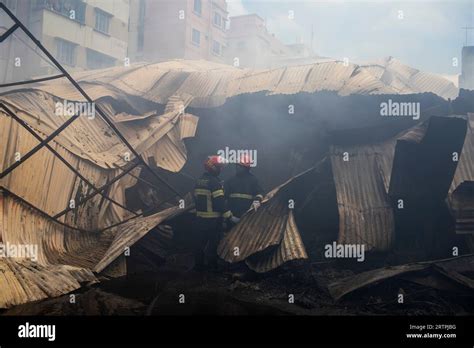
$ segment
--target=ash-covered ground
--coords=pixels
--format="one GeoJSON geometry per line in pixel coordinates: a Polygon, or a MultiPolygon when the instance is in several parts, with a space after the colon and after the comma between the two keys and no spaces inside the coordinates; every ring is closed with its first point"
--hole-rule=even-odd
{"type": "Polygon", "coordinates": [[[203,315],[466,315],[474,313],[474,292],[470,289],[452,284],[427,271],[408,280],[396,277],[376,282],[351,293],[336,302],[328,290],[328,285],[366,270],[355,271],[347,269],[335,262],[320,263],[291,265],[263,275],[222,267],[215,271],[178,270],[164,267],[158,272],[151,273],[139,273],[115,279],[102,279],[100,283],[85,286],[73,294],[17,306],[3,312],[3,315],[203,315]],[[401,293],[404,301],[399,302],[401,293]]]}

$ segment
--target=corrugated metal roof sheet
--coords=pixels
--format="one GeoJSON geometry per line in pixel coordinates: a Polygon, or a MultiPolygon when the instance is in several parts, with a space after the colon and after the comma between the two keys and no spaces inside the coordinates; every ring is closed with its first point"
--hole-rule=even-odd
{"type": "Polygon", "coordinates": [[[255,212],[250,212],[243,216],[241,220],[223,239],[219,245],[218,250],[219,256],[226,261],[232,263],[242,261],[254,254],[265,250],[269,247],[279,245],[282,241],[288,217],[288,207],[276,197],[265,203],[255,212]]]}
{"type": "MultiPolygon", "coordinates": [[[[275,94],[295,94],[301,92],[334,91],[341,95],[360,94],[411,94],[432,92],[446,99],[458,97],[458,89],[451,81],[434,74],[425,73],[402,64],[395,59],[389,58],[373,64],[367,65],[346,64],[339,61],[316,62],[311,64],[263,70],[238,69],[231,66],[203,61],[191,61],[179,60],[126,67],[117,67],[96,71],[74,74],[81,85],[92,98],[96,100],[104,96],[116,96],[121,93],[140,97],[163,104],[167,103],[169,97],[175,94],[189,94],[194,98],[189,105],[193,107],[215,107],[223,104],[226,98],[247,93],[265,92],[270,95],[275,94]]],[[[81,98],[73,88],[64,81],[57,80],[37,84],[36,88],[42,89],[62,98],[73,100],[81,98]]]]}
{"type": "Polygon", "coordinates": [[[353,64],[346,65],[340,62],[325,62],[313,65],[312,69],[301,91],[309,92],[313,92],[326,90],[331,91],[339,91],[349,81],[356,68],[353,64]]]}
{"type": "MultiPolygon", "coordinates": [[[[129,246],[161,221],[152,217],[119,225],[106,233],[90,232],[120,223],[133,214],[97,194],[83,204],[78,204],[82,198],[92,193],[92,188],[45,146],[0,180],[0,186],[11,192],[8,196],[0,197],[0,240],[4,243],[36,244],[40,247],[38,264],[33,265],[23,260],[0,263],[6,273],[5,279],[0,279],[0,306],[8,306],[66,293],[79,287],[79,280],[95,280],[91,272],[102,257],[101,265],[107,266],[110,261],[115,259],[120,243],[111,244],[116,233],[122,235],[120,242],[129,246]],[[16,199],[15,194],[50,216],[61,213],[73,200],[78,206],[57,219],[67,224],[70,228],[56,222],[16,199]],[[45,278],[49,284],[44,285],[45,278]],[[55,269],[57,274],[52,276],[55,269]]],[[[55,151],[72,167],[97,187],[101,187],[123,172],[117,166],[126,167],[129,163],[126,156],[130,151],[107,124],[98,116],[92,119],[82,115],[49,142],[49,146],[55,151]]],[[[133,147],[146,158],[154,157],[157,164],[170,171],[179,171],[186,161],[187,152],[182,139],[194,136],[197,127],[198,117],[182,112],[192,98],[184,94],[171,96],[163,115],[153,114],[135,121],[117,122],[116,126],[133,147]]],[[[43,139],[57,130],[70,117],[55,113],[56,102],[63,102],[56,95],[37,89],[18,89],[1,95],[0,100],[43,139]]],[[[0,167],[2,172],[14,163],[17,151],[22,156],[39,144],[39,140],[29,133],[9,116],[6,110],[0,109],[0,167]]],[[[95,83],[88,83],[89,88],[96,97],[108,96],[102,104],[113,123],[115,112],[111,98],[126,104],[130,101],[129,96],[114,86],[105,86],[95,83]]],[[[106,195],[123,206],[125,201],[125,189],[135,184],[137,179],[126,175],[106,188],[106,195]]],[[[77,98],[70,88],[62,90],[63,84],[53,85],[57,93],[77,98]]],[[[121,117],[127,119],[131,116],[121,112],[121,117]]],[[[133,110],[135,105],[129,104],[129,109],[133,110]]]]}
{"type": "Polygon", "coordinates": [[[77,289],[81,286],[80,282],[96,282],[97,280],[91,271],[74,267],[62,265],[42,265],[31,261],[25,260],[17,262],[7,258],[0,258],[0,308],[7,308],[27,302],[39,300],[50,297],[54,297],[71,292],[77,289]]]}
{"type": "Polygon", "coordinates": [[[51,220],[32,210],[13,197],[0,195],[0,239],[1,243],[38,245],[37,262],[28,259],[0,258],[0,308],[5,308],[22,303],[64,294],[79,288],[81,282],[97,281],[92,271],[101,272],[124,252],[126,247],[130,247],[160,223],[171,217],[193,208],[193,204],[187,204],[187,209],[181,209],[174,207],[146,217],[139,217],[100,233],[72,230],[51,220]]]}
{"type": "Polygon", "coordinates": [[[382,251],[387,250],[391,247],[394,236],[394,216],[389,197],[385,189],[386,175],[387,171],[384,171],[381,161],[382,152],[379,147],[372,146],[348,147],[332,146],[330,157],[336,190],[339,215],[339,229],[338,242],[346,244],[365,244],[366,251],[373,250],[382,251]],[[349,157],[347,161],[343,160],[346,151],[349,157]]]}
{"type": "Polygon", "coordinates": [[[361,65],[362,68],[368,70],[383,82],[389,86],[398,94],[403,94],[412,93],[412,91],[418,91],[418,93],[431,92],[446,99],[450,98],[453,99],[458,96],[459,90],[454,84],[442,76],[430,73],[420,71],[416,69],[403,64],[396,59],[389,57],[378,61],[373,64],[361,65]]]}
{"type": "MultiPolygon", "coordinates": [[[[430,168],[446,161],[451,163],[451,157],[445,158],[441,155],[451,154],[451,149],[457,149],[457,144],[448,138],[439,137],[439,133],[447,129],[456,136],[463,131],[463,124],[458,118],[434,117],[413,127],[382,143],[371,145],[343,146],[331,146],[330,155],[336,190],[339,214],[339,232],[338,243],[351,243],[366,244],[366,250],[388,250],[392,245],[394,234],[394,216],[389,195],[395,197],[404,196],[415,189],[410,178],[415,174],[401,162],[394,168],[395,151],[400,151],[399,156],[408,156],[412,158],[424,157],[418,153],[413,153],[404,147],[400,150],[397,146],[401,143],[423,144],[419,151],[425,151],[426,156],[430,156],[427,163],[421,163],[424,159],[420,159],[416,163],[411,159],[411,165],[421,165],[430,168]],[[435,156],[440,156],[438,161],[434,163],[435,156]],[[436,139],[444,139],[438,145],[436,139]],[[348,156],[348,160],[344,161],[345,152],[348,156]]],[[[450,170],[444,165],[445,170],[436,181],[438,187],[434,188],[429,184],[418,183],[415,191],[430,192],[443,190],[442,186],[450,180],[450,170]]],[[[461,157],[456,174],[466,176],[472,156],[461,157]],[[463,169],[459,170],[460,165],[463,169]],[[467,161],[463,163],[466,157],[467,161]]],[[[466,138],[465,144],[470,141],[466,138]]]]}
{"type": "Polygon", "coordinates": [[[275,251],[266,256],[260,257],[251,257],[246,259],[246,263],[250,268],[256,272],[261,273],[267,272],[276,268],[287,262],[300,259],[307,259],[308,257],[302,240],[295,222],[293,211],[290,209],[282,241],[275,251]]]}
{"type": "Polygon", "coordinates": [[[278,82],[275,86],[270,94],[272,95],[279,94],[294,94],[300,92],[302,86],[304,86],[309,77],[310,72],[314,69],[310,64],[305,66],[301,66],[289,67],[285,69],[278,82]]]}
{"type": "Polygon", "coordinates": [[[308,258],[306,251],[295,222],[292,209],[289,208],[286,193],[293,191],[294,186],[311,179],[313,174],[318,172],[318,165],[290,179],[267,194],[262,202],[262,206],[256,211],[250,210],[242,217],[240,222],[230,231],[224,237],[220,242],[217,251],[218,255],[227,262],[233,263],[245,260],[250,268],[258,272],[265,272],[278,267],[284,263],[292,260],[308,258]]]}
{"type": "MultiPolygon", "coordinates": [[[[125,154],[131,152],[99,116],[91,118],[85,113],[62,131],[52,142],[59,144],[70,152],[105,169],[126,165],[128,161],[125,154]]],[[[187,127],[187,137],[193,136],[197,125],[197,118],[183,113],[184,108],[191,100],[190,96],[184,94],[183,98],[173,95],[164,115],[154,115],[138,122],[117,123],[118,128],[136,150],[140,153],[149,150],[156,152],[158,146],[153,147],[159,139],[174,128],[176,124],[181,127],[187,127]],[[177,98],[182,103],[176,103],[177,98]]],[[[58,128],[71,117],[57,114],[56,109],[56,102],[62,102],[50,93],[30,89],[10,93],[0,97],[0,101],[4,102],[19,117],[30,125],[35,131],[48,135],[58,128]]],[[[172,167],[165,168],[172,171],[179,171],[183,165],[172,167]]],[[[7,141],[18,140],[14,134],[3,139],[7,141]]],[[[176,147],[183,148],[180,137],[178,137],[176,147]]],[[[107,116],[113,121],[115,112],[113,112],[107,116]]],[[[38,141],[33,138],[32,148],[38,141]]],[[[2,117],[3,123],[10,117],[2,117]]],[[[27,133],[23,131],[25,138],[27,133]]]]}
{"type": "Polygon", "coordinates": [[[0,308],[5,308],[22,303],[59,295],[67,293],[80,287],[80,282],[97,281],[91,270],[112,240],[106,236],[95,233],[73,230],[47,219],[11,196],[0,194],[0,228],[1,234],[0,241],[5,244],[16,245],[33,245],[38,247],[37,254],[34,261],[28,258],[14,258],[10,257],[0,258],[0,308]]]}
{"type": "Polygon", "coordinates": [[[114,235],[115,237],[109,248],[98,263],[94,267],[94,272],[101,272],[116,259],[125,253],[126,248],[131,248],[134,244],[148,233],[152,229],[167,219],[185,212],[193,208],[193,204],[188,204],[186,209],[182,209],[177,206],[172,207],[152,215],[148,216],[142,216],[131,220],[109,230],[105,233],[114,235]]]}

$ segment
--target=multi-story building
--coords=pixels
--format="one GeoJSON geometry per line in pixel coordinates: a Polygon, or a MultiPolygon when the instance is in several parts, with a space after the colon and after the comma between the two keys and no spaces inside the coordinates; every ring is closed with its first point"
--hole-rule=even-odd
{"type": "Polygon", "coordinates": [[[144,34],[145,22],[146,4],[146,0],[130,0],[129,26],[128,46],[127,57],[130,57],[131,62],[143,61],[144,47],[144,34]]]}
{"type": "MultiPolygon", "coordinates": [[[[313,53],[303,44],[286,45],[267,31],[264,20],[255,14],[231,17],[229,25],[226,0],[0,0],[6,4],[55,57],[69,72],[102,68],[141,61],[155,62],[173,59],[201,59],[251,68],[269,68],[282,65],[290,65],[313,60],[313,53]]],[[[34,45],[28,38],[17,31],[13,37],[0,44],[0,83],[22,80],[55,73],[54,67],[45,60],[40,59],[41,54],[31,49],[34,45]],[[20,66],[13,65],[18,57],[22,60],[20,66]]],[[[0,21],[0,34],[2,25],[0,21]]]]}
{"type": "Polygon", "coordinates": [[[256,14],[249,14],[240,16],[230,17],[230,26],[228,32],[228,45],[226,53],[227,62],[231,64],[249,68],[266,68],[272,66],[279,59],[293,54],[293,50],[284,44],[273,35],[269,33],[266,27],[264,19],[256,14]]]}
{"type": "Polygon", "coordinates": [[[185,59],[201,59],[219,62],[224,62],[224,53],[226,45],[226,22],[228,14],[226,0],[147,0],[146,7],[144,34],[144,59],[148,61],[159,61],[178,58],[185,59]]]}
{"type": "MultiPolygon", "coordinates": [[[[3,1],[52,54],[63,65],[71,72],[90,69],[102,68],[115,65],[124,64],[126,58],[131,58],[128,51],[129,29],[130,4],[130,0],[110,0],[106,1],[94,0],[5,0],[3,1]]],[[[39,54],[33,52],[34,44],[19,32],[15,36],[2,45],[3,55],[8,57],[7,64],[11,64],[16,58],[20,58],[22,62],[20,66],[13,66],[6,69],[10,74],[23,79],[41,75],[46,75],[54,72],[50,64],[40,58],[39,54]]],[[[137,6],[139,6],[139,1],[133,1],[137,6]]]]}

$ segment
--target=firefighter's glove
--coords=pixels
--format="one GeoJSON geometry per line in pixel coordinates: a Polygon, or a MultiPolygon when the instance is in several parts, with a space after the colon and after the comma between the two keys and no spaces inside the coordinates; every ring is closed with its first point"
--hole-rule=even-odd
{"type": "Polygon", "coordinates": [[[252,207],[256,212],[257,210],[261,205],[260,201],[256,200],[254,200],[252,204],[252,207]]]}

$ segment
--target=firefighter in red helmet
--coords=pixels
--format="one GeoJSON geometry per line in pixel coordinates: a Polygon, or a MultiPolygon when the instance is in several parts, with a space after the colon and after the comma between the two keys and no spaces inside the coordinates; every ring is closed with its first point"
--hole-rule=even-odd
{"type": "Polygon", "coordinates": [[[199,249],[196,256],[196,267],[202,267],[207,266],[213,268],[217,267],[217,245],[223,230],[223,226],[231,216],[231,212],[226,207],[224,189],[221,181],[219,177],[220,173],[226,162],[221,156],[209,156],[204,163],[205,172],[197,181],[194,190],[194,195],[196,210],[196,227],[199,237],[199,249]]]}
{"type": "Polygon", "coordinates": [[[224,189],[228,206],[232,214],[231,222],[237,223],[243,214],[251,208],[256,210],[258,209],[263,198],[263,192],[256,177],[250,172],[250,168],[255,164],[248,155],[242,155],[236,165],[236,175],[226,181],[224,189]]]}

